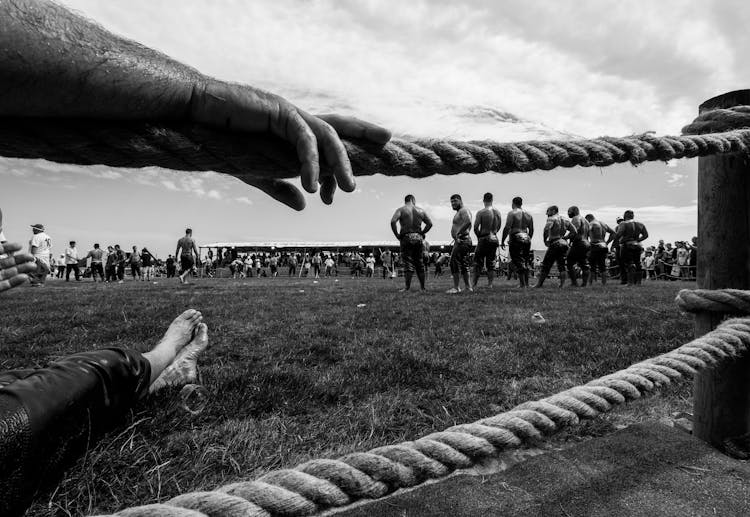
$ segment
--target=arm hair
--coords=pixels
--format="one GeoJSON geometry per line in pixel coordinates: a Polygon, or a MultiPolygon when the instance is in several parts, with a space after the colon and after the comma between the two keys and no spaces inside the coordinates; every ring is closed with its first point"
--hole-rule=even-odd
{"type": "Polygon", "coordinates": [[[0,0],[0,116],[70,117],[132,119],[187,119],[194,89],[202,87],[206,79],[199,72],[156,51],[111,33],[99,25],[49,0],[0,0]]]}

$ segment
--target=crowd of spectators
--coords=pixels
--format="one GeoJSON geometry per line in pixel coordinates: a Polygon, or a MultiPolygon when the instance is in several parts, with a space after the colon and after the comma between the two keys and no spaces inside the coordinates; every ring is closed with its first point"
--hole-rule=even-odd
{"type": "MultiPolygon", "coordinates": [[[[255,278],[284,276],[317,278],[334,277],[345,274],[355,277],[370,277],[393,278],[400,276],[403,266],[400,254],[396,251],[376,249],[365,251],[263,251],[238,253],[231,249],[224,249],[217,258],[210,249],[193,271],[193,275],[206,277],[255,278]]],[[[162,277],[171,278],[178,274],[178,266],[172,254],[160,259],[145,248],[132,247],[132,251],[126,251],[116,244],[108,246],[97,256],[98,244],[87,254],[80,253],[72,241],[64,253],[51,259],[52,277],[69,280],[72,272],[77,280],[88,278],[97,279],[102,273],[97,274],[98,264],[102,266],[104,282],[123,282],[128,276],[134,280],[147,281],[162,277]]],[[[660,239],[657,245],[646,247],[641,258],[644,280],[690,280],[695,278],[697,247],[697,240],[694,236],[690,241],[665,242],[660,239]]],[[[425,252],[424,263],[433,277],[440,277],[446,272],[450,256],[448,252],[425,252]]],[[[515,272],[508,256],[499,253],[496,262],[497,275],[515,279],[515,272]]],[[[610,252],[606,262],[610,278],[620,278],[621,272],[614,252],[610,252]]],[[[533,276],[541,267],[541,257],[537,256],[531,269],[533,276]]]]}

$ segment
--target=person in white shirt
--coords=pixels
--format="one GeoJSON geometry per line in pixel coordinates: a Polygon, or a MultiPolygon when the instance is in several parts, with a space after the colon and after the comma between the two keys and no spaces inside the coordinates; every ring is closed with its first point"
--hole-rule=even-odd
{"type": "Polygon", "coordinates": [[[374,276],[375,264],[375,260],[374,256],[371,252],[367,258],[365,262],[366,262],[366,277],[370,277],[374,276]]]}
{"type": "Polygon", "coordinates": [[[65,254],[60,254],[58,258],[52,257],[50,262],[51,268],[51,274],[56,278],[62,279],[65,273],[65,254]]]}
{"type": "Polygon", "coordinates": [[[32,286],[39,287],[44,286],[47,276],[50,272],[51,246],[51,239],[49,235],[45,233],[43,224],[35,224],[31,226],[33,232],[33,236],[29,242],[29,252],[34,257],[37,267],[36,273],[28,273],[32,286]]]}
{"type": "Polygon", "coordinates": [[[646,273],[646,280],[656,280],[655,269],[655,259],[652,251],[649,250],[645,252],[645,255],[642,261],[642,266],[646,273]]]}
{"type": "Polygon", "coordinates": [[[232,279],[245,278],[245,271],[244,263],[241,257],[238,256],[231,264],[232,275],[232,279]]]}
{"type": "Polygon", "coordinates": [[[245,257],[244,264],[247,278],[248,277],[253,277],[254,275],[254,269],[253,271],[254,262],[253,258],[249,255],[246,255],[245,257]]]}
{"type": "Polygon", "coordinates": [[[327,255],[325,261],[325,275],[326,277],[330,277],[333,271],[334,263],[334,261],[330,255],[327,255]]]}
{"type": "Polygon", "coordinates": [[[79,257],[75,241],[70,241],[69,246],[65,251],[65,266],[66,270],[65,277],[66,282],[69,281],[71,271],[74,271],[75,275],[75,280],[80,282],[79,257]]]}

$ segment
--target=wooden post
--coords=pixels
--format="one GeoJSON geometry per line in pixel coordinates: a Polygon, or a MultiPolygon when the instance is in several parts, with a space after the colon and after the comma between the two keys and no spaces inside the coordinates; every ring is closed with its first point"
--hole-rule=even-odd
{"type": "MultiPolygon", "coordinates": [[[[699,158],[698,175],[698,219],[697,288],[718,289],[727,288],[750,289],[750,161],[746,155],[726,154],[699,158]]],[[[746,355],[742,360],[722,362],[718,367],[700,372],[695,379],[693,407],[694,411],[693,434],[722,450],[724,439],[739,436],[750,432],[750,355],[746,355]]],[[[703,103],[699,108],[700,112],[718,108],[727,108],[739,105],[750,105],[750,90],[740,90],[715,97],[703,103]]],[[[695,336],[699,337],[713,329],[725,318],[721,314],[699,313],[695,319],[695,336]]]]}

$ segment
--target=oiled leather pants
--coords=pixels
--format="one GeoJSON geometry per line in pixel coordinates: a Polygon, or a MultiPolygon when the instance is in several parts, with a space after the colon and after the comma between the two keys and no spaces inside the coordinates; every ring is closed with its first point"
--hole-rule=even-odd
{"type": "Polygon", "coordinates": [[[92,438],[112,427],[147,392],[151,373],[150,365],[141,353],[131,350],[112,348],[75,354],[54,363],[44,369],[11,371],[0,373],[0,516],[8,517],[22,515],[31,503],[37,491],[44,485],[57,480],[63,468],[85,450],[92,438]]]}

